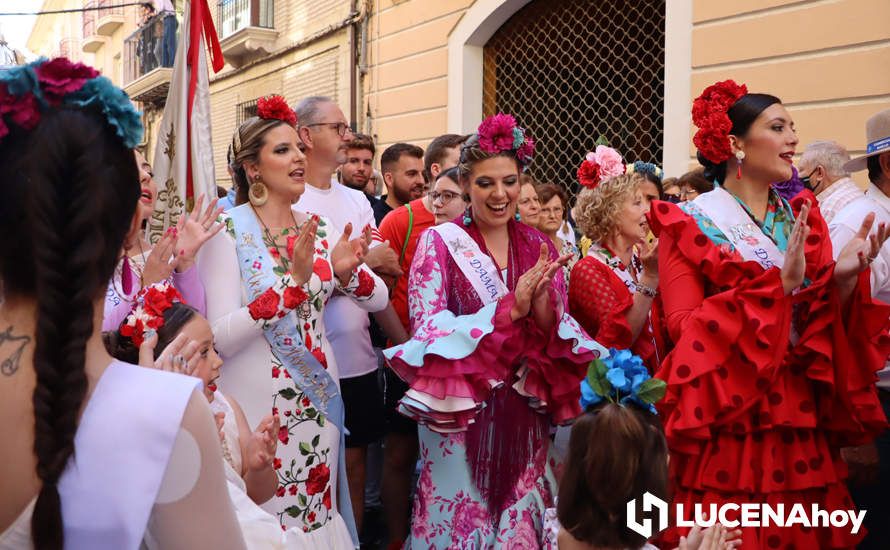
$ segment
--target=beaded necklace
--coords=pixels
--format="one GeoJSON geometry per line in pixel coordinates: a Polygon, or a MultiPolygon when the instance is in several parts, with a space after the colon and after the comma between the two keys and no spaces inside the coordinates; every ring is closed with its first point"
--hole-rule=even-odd
{"type": "Polygon", "coordinates": [[[300,233],[295,220],[294,226],[289,226],[282,229],[273,237],[272,233],[252,204],[251,206],[255,215],[260,222],[264,229],[264,242],[273,258],[279,261],[284,272],[290,271],[290,254],[292,251],[292,243],[291,236],[295,240],[300,233]],[[282,237],[286,237],[286,241],[284,246],[280,245],[277,240],[282,237]]]}

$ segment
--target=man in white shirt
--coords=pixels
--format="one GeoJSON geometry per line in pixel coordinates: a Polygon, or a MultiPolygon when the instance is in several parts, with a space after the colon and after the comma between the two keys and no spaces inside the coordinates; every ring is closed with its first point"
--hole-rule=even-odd
{"type": "MultiPolygon", "coordinates": [[[[866,124],[866,154],[847,163],[844,168],[852,173],[867,168],[870,184],[864,196],[853,201],[836,215],[829,227],[835,258],[843,247],[851,240],[864,216],[871,212],[875,213],[874,229],[881,223],[890,225],[890,108],[871,117],[866,124]]],[[[869,510],[864,524],[869,532],[859,548],[885,548],[890,536],[890,502],[887,497],[890,492],[890,430],[886,430],[872,444],[843,451],[843,455],[850,468],[850,491],[858,508],[869,510]]],[[[890,246],[885,244],[871,265],[872,296],[890,304],[890,246]]],[[[877,392],[886,416],[890,417],[890,366],[885,365],[884,369],[878,373],[877,392]]]]}
{"type": "MultiPolygon", "coordinates": [[[[377,358],[370,341],[368,315],[346,296],[336,295],[329,300],[324,313],[326,330],[337,364],[346,413],[345,425],[350,434],[346,439],[346,467],[356,525],[360,533],[363,514],[366,457],[368,444],[382,437],[384,428],[383,396],[377,381],[377,358]]],[[[371,207],[363,192],[344,186],[334,178],[334,171],[346,161],[346,151],[354,135],[342,111],[330,98],[317,96],[304,99],[297,104],[298,132],[304,146],[307,164],[305,191],[294,207],[301,211],[314,213],[328,218],[340,231],[351,222],[353,239],[367,226],[376,227],[371,207]]],[[[376,272],[399,277],[398,257],[390,247],[378,240],[365,257],[365,263],[376,272]]]]}
{"type": "Polygon", "coordinates": [[[805,149],[798,163],[798,171],[804,184],[815,194],[821,214],[827,223],[831,223],[836,214],[848,204],[863,195],[863,191],[850,177],[850,173],[843,166],[850,161],[850,156],[845,147],[834,141],[823,140],[810,143],[805,149]]]}

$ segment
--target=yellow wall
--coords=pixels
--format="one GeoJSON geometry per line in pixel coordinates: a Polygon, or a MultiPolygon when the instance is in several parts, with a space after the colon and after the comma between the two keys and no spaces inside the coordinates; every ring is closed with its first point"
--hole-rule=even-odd
{"type": "MultiPolygon", "coordinates": [[[[833,139],[847,146],[854,157],[865,150],[865,121],[871,115],[890,106],[890,3],[886,0],[813,0],[809,1],[749,0],[742,2],[716,2],[709,0],[694,0],[691,93],[694,98],[708,85],[716,81],[731,78],[748,85],[749,90],[770,93],[781,98],[795,120],[800,140],[799,151],[814,140],[833,139]]],[[[861,184],[865,184],[864,172],[855,178],[861,184]]],[[[690,161],[694,151],[690,145],[690,161]]]]}

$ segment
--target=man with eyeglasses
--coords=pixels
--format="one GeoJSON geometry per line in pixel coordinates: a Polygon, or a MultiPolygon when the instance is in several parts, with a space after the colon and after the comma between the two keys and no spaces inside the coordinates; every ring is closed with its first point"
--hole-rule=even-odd
{"type": "MultiPolygon", "coordinates": [[[[300,100],[295,109],[298,120],[298,134],[305,148],[306,162],[305,190],[294,208],[324,216],[340,230],[351,223],[353,239],[367,226],[373,227],[376,237],[364,259],[366,264],[379,275],[397,277],[402,274],[396,253],[376,234],[376,224],[371,207],[363,192],[347,187],[336,180],[333,172],[347,160],[347,152],[354,135],[341,109],[331,98],[314,96],[300,100]]],[[[326,333],[336,359],[346,414],[345,426],[349,433],[346,439],[346,467],[351,499],[357,530],[361,531],[364,507],[365,468],[368,445],[382,437],[385,423],[382,391],[378,383],[378,360],[370,339],[368,314],[343,294],[334,294],[325,308],[326,333]]],[[[373,314],[390,339],[403,342],[408,337],[390,304],[386,310],[373,314]]]]}
{"type": "Polygon", "coordinates": [[[850,178],[850,174],[843,166],[850,161],[850,156],[845,147],[837,142],[828,140],[814,141],[806,146],[798,162],[798,173],[803,184],[816,195],[820,211],[826,223],[830,223],[838,212],[856,199],[863,196],[863,190],[850,178]]]}

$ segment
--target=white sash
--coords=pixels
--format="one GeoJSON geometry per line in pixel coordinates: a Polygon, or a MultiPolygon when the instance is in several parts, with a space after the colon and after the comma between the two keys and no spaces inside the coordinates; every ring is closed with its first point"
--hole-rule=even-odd
{"type": "Polygon", "coordinates": [[[766,236],[758,225],[754,223],[748,214],[733,196],[719,185],[712,190],[699,196],[692,201],[714,224],[729,240],[742,257],[746,260],[758,262],[765,270],[774,267],[782,268],[784,261],[784,255],[770,238],[766,236]]]}
{"type": "Polygon", "coordinates": [[[113,361],[101,376],[85,409],[75,436],[75,449],[58,484],[64,521],[65,547],[70,549],[137,550],[141,545],[155,501],[157,497],[189,399],[202,382],[198,379],[113,361]]]}
{"type": "Polygon", "coordinates": [[[469,234],[452,222],[447,222],[430,228],[438,233],[446,244],[450,254],[461,271],[471,284],[484,304],[495,302],[502,296],[508,293],[508,289],[497,273],[497,269],[491,258],[483,252],[469,234]]]}

